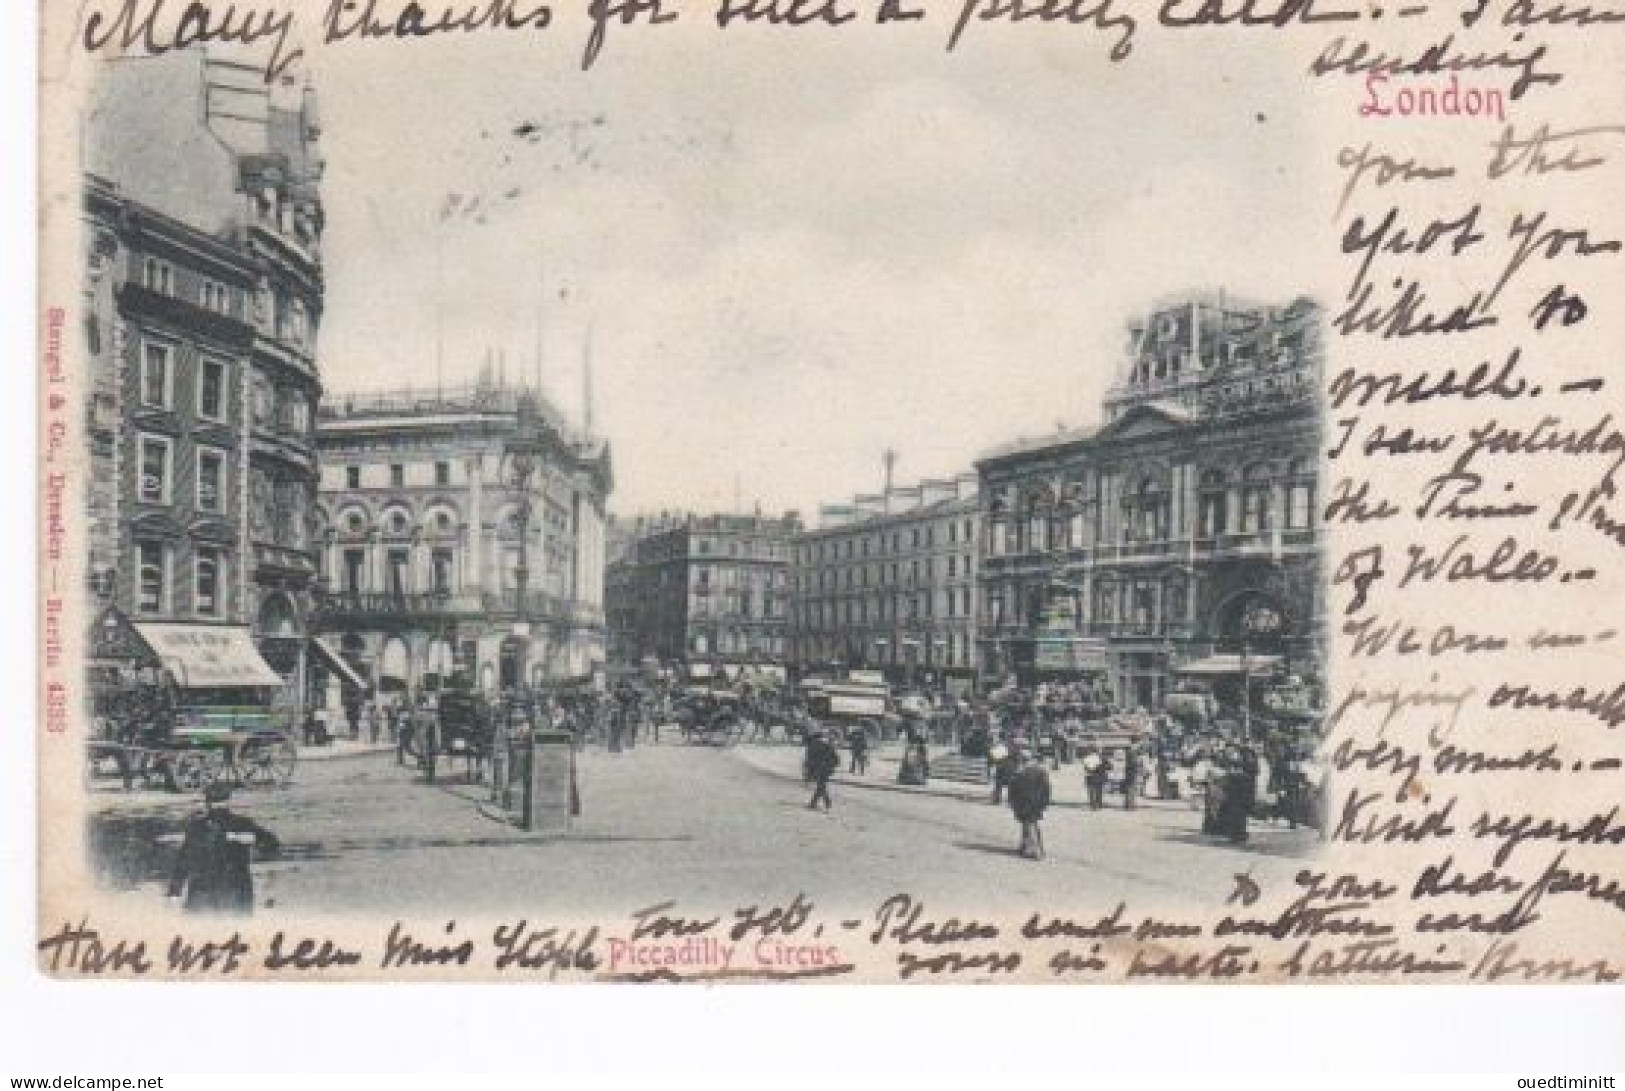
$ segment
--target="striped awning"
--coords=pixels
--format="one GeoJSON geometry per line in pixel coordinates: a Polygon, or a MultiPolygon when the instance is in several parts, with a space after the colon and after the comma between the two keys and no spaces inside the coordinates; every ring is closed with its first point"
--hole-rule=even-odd
{"type": "Polygon", "coordinates": [[[239,627],[180,623],[136,622],[134,627],[181,689],[193,689],[260,687],[282,687],[283,679],[266,662],[255,645],[248,629],[239,627]]]}
{"type": "Polygon", "coordinates": [[[369,689],[368,684],[343,657],[338,651],[321,638],[311,638],[310,643],[313,654],[333,673],[338,677],[345,686],[364,692],[369,689]]]}

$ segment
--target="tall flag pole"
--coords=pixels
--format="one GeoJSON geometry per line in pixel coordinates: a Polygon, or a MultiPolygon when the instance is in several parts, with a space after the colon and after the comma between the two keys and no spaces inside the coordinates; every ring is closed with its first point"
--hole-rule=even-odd
{"type": "Polygon", "coordinates": [[[536,325],[535,335],[534,385],[537,399],[542,399],[544,344],[545,304],[545,268],[542,262],[538,260],[536,325]]]}
{"type": "Polygon", "coordinates": [[[593,434],[593,341],[594,327],[590,318],[586,328],[583,352],[583,368],[582,372],[583,392],[583,410],[584,430],[586,437],[590,439],[593,434]]]}

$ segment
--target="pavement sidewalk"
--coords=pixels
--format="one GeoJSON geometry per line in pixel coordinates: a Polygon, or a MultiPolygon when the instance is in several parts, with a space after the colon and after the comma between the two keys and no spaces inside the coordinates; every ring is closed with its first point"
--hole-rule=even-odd
{"type": "Polygon", "coordinates": [[[392,752],[396,749],[394,742],[382,741],[376,743],[339,737],[322,746],[301,744],[298,748],[298,762],[330,760],[344,758],[366,756],[371,754],[392,752]]]}
{"type": "MultiPolygon", "coordinates": [[[[857,776],[846,773],[846,763],[831,782],[837,785],[889,792],[986,802],[991,800],[992,784],[977,785],[945,780],[931,780],[925,785],[907,785],[896,782],[902,753],[899,747],[891,746],[871,752],[868,774],[857,776]]],[[[731,753],[739,760],[763,772],[786,779],[801,780],[802,750],[800,746],[747,744],[731,747],[731,753]]],[[[1086,810],[1087,798],[1081,766],[1073,764],[1050,770],[1053,807],[1086,810]]],[[[1138,802],[1143,808],[1190,810],[1189,801],[1141,798],[1138,802]]],[[[1123,810],[1121,795],[1107,795],[1106,810],[1123,810]]],[[[930,752],[932,760],[951,754],[952,750],[943,749],[930,752]]],[[[843,763],[850,760],[843,752],[843,763]]]]}
{"type": "MultiPolygon", "coordinates": [[[[160,787],[147,786],[138,781],[136,787],[126,790],[114,781],[104,779],[89,790],[87,798],[91,811],[120,811],[152,808],[161,809],[166,806],[195,808],[201,797],[200,791],[169,791],[160,787]]],[[[322,762],[394,752],[394,743],[372,743],[345,739],[334,740],[326,746],[298,745],[294,780],[298,780],[298,766],[310,762],[322,762]]]]}

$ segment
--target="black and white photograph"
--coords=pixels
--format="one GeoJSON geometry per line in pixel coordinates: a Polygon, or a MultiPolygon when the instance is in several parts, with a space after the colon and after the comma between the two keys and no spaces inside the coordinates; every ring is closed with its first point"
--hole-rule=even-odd
{"type": "Polygon", "coordinates": [[[1619,83],[1513,4],[1470,12],[1200,3],[1061,5],[751,2],[225,5],[95,0],[47,25],[42,302],[40,971],[177,979],[944,983],[1604,982],[1617,980],[1618,812],[1615,474],[1624,448],[1605,365],[1618,263],[1606,180],[1616,132],[1590,115],[1586,80],[1619,83]]]}
{"type": "MultiPolygon", "coordinates": [[[[709,905],[806,890],[854,912],[902,890],[964,913],[1087,890],[1147,903],[1228,893],[1234,873],[1294,869],[1319,846],[1325,677],[1323,568],[1317,530],[1323,310],[1292,284],[1303,268],[1290,220],[1261,235],[1223,202],[1293,154],[1291,119],[1174,114],[1137,149],[1090,110],[1031,112],[1059,83],[1035,72],[1028,86],[877,71],[841,90],[765,104],[721,80],[668,113],[541,79],[426,117],[431,85],[384,101],[315,74],[267,87],[254,67],[197,49],[104,62],[87,105],[84,201],[91,416],[88,836],[97,882],[160,906],[259,913],[641,908],[674,893],[709,905]],[[1161,260],[1119,281],[1099,258],[1129,240],[1161,260]]],[[[1245,92],[1268,100],[1267,70],[1245,92]]]]}

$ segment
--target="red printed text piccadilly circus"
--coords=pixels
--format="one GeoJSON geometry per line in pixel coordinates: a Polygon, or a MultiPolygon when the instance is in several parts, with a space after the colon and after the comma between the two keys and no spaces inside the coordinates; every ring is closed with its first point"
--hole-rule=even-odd
{"type": "Polygon", "coordinates": [[[712,937],[689,937],[671,941],[636,941],[614,938],[608,940],[608,970],[611,974],[665,969],[674,971],[753,970],[767,969],[784,971],[809,970],[841,965],[843,961],[836,946],[825,944],[791,944],[769,936],[750,943],[728,943],[712,937]]]}

